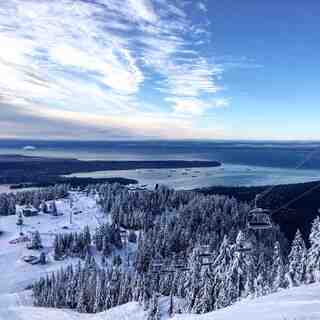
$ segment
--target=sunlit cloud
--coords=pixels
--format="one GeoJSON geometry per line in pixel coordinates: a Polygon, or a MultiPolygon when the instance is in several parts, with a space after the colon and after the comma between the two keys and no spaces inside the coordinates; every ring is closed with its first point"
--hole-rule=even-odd
{"type": "MultiPolygon", "coordinates": [[[[223,89],[218,80],[223,72],[223,66],[217,65],[196,46],[201,41],[205,42],[210,34],[205,24],[195,23],[193,17],[193,6],[205,12],[205,3],[196,3],[184,1],[144,0],[61,0],[57,1],[45,0],[11,0],[0,4],[0,101],[20,115],[24,114],[34,120],[49,125],[50,121],[62,121],[65,127],[91,128],[80,132],[101,139],[104,131],[122,132],[119,136],[173,138],[189,138],[191,131],[194,138],[211,137],[218,131],[201,129],[197,120],[191,117],[186,118],[187,113],[197,118],[214,108],[228,106],[229,100],[217,100],[216,94],[223,89]],[[147,101],[143,97],[147,95],[158,97],[147,101]]],[[[0,136],[7,136],[8,122],[0,130],[0,136]]],[[[22,135],[21,130],[17,130],[17,136],[22,135]]],[[[53,137],[53,133],[48,131],[47,135],[53,137]]]]}

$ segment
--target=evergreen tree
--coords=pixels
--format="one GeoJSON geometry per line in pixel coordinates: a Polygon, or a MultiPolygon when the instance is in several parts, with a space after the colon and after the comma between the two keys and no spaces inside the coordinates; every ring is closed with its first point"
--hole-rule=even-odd
{"type": "Polygon", "coordinates": [[[188,286],[186,294],[187,302],[187,309],[188,309],[190,313],[193,309],[198,295],[201,287],[201,260],[199,256],[200,254],[200,250],[199,248],[195,248],[192,253],[189,263],[189,265],[190,273],[189,271],[187,282],[188,282],[188,286]]]}
{"type": "Polygon", "coordinates": [[[304,282],[305,278],[307,259],[307,252],[306,248],[305,243],[299,230],[296,231],[295,237],[292,243],[291,250],[288,257],[289,261],[288,272],[289,279],[291,280],[291,285],[298,286],[304,282]]]}
{"type": "Polygon", "coordinates": [[[310,236],[309,234],[310,247],[308,251],[307,262],[307,282],[310,283],[320,280],[320,218],[319,216],[312,222],[312,226],[310,236]]]}
{"type": "Polygon", "coordinates": [[[212,279],[210,275],[210,271],[207,269],[204,273],[203,280],[201,288],[199,291],[194,304],[193,311],[195,313],[199,313],[201,314],[209,312],[214,310],[215,302],[215,297],[213,291],[213,283],[212,279]]]}
{"type": "Polygon", "coordinates": [[[148,313],[147,320],[160,320],[160,312],[158,300],[158,295],[159,294],[155,293],[152,298],[150,306],[148,313]]]}
{"type": "Polygon", "coordinates": [[[285,276],[284,278],[285,273],[285,269],[283,261],[279,242],[276,242],[274,247],[273,260],[272,270],[271,285],[272,291],[276,292],[277,290],[278,292],[279,288],[284,288],[285,280],[285,276]]]}

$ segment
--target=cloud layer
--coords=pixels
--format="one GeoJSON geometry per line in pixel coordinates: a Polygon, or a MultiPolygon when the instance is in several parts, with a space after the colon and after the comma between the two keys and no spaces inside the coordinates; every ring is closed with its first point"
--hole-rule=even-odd
{"type": "Polygon", "coordinates": [[[220,128],[204,129],[199,124],[198,118],[206,115],[213,108],[227,107],[229,100],[215,97],[221,88],[217,81],[223,70],[206,56],[204,48],[212,36],[208,33],[207,8],[205,2],[149,0],[12,0],[0,4],[0,105],[1,111],[0,126],[0,137],[37,136],[37,130],[50,138],[74,137],[80,139],[98,139],[135,137],[140,138],[214,138],[221,135],[220,128]],[[61,133],[53,132],[47,128],[56,128],[59,122],[61,133]],[[22,119],[28,119],[25,123],[25,133],[21,127],[22,119]]]}

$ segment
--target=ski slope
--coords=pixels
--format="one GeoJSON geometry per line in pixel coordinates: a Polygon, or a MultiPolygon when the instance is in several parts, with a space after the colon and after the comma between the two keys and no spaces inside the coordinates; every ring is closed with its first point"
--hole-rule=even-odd
{"type": "Polygon", "coordinates": [[[78,259],[66,259],[63,261],[54,261],[52,256],[54,236],[58,233],[68,233],[82,230],[86,224],[92,231],[101,223],[108,221],[108,217],[104,216],[94,198],[80,193],[73,193],[69,196],[73,198],[74,210],[81,210],[82,212],[72,217],[72,224],[70,224],[70,199],[58,199],[56,203],[59,215],[55,217],[51,215],[42,213],[33,217],[24,218],[23,233],[29,235],[37,229],[40,233],[48,261],[47,265],[31,265],[23,261],[23,256],[28,255],[39,255],[39,251],[30,250],[26,249],[26,243],[21,243],[13,244],[9,242],[17,238],[19,231],[16,224],[17,216],[10,216],[0,217],[0,228],[3,232],[0,237],[0,294],[15,293],[25,289],[41,276],[58,269],[70,263],[76,263],[78,259]]]}
{"type": "MultiPolygon", "coordinates": [[[[206,314],[202,315],[196,315],[186,314],[176,315],[170,319],[177,320],[320,320],[320,284],[313,284],[285,290],[263,297],[251,300],[245,300],[230,307],[206,314]]],[[[39,308],[29,306],[30,300],[27,293],[22,293],[25,297],[21,299],[17,294],[12,295],[0,295],[0,320],[103,320],[146,320],[147,314],[139,304],[134,302],[119,306],[98,314],[82,314],[69,310],[61,309],[39,308]]],[[[169,319],[167,312],[168,304],[168,298],[160,298],[161,319],[165,320],[169,319]]]]}

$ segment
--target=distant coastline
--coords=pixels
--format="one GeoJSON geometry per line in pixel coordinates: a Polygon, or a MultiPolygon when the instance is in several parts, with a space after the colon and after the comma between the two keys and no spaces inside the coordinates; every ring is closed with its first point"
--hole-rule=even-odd
{"type": "MultiPolygon", "coordinates": [[[[222,165],[217,161],[195,161],[173,160],[145,161],[84,161],[76,159],[41,157],[17,155],[0,155],[0,184],[21,184],[28,183],[33,185],[46,185],[49,183],[66,183],[71,182],[75,184],[79,183],[83,184],[88,182],[91,183],[106,181],[113,178],[100,179],[88,178],[71,178],[61,177],[64,175],[69,175],[73,173],[103,171],[107,170],[111,171],[137,169],[158,169],[169,168],[167,169],[206,167],[217,167],[222,165]]],[[[122,183],[127,184],[138,183],[131,179],[114,177],[122,183]]]]}

